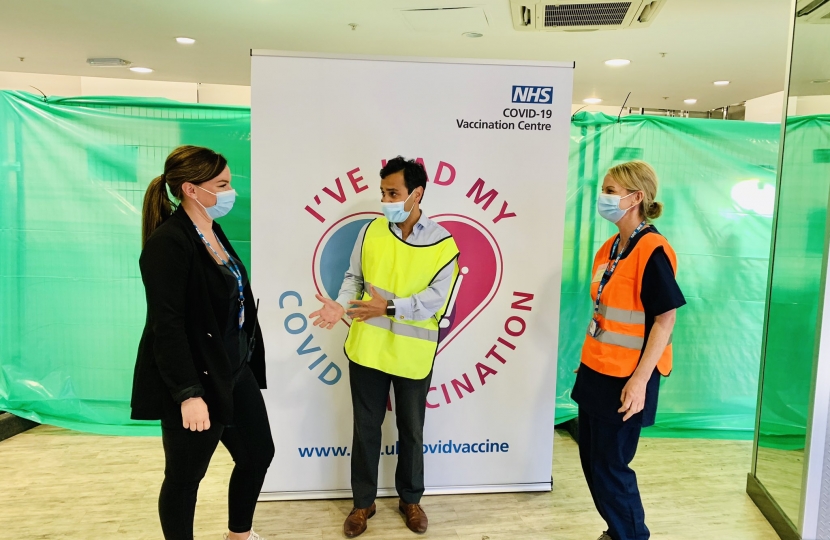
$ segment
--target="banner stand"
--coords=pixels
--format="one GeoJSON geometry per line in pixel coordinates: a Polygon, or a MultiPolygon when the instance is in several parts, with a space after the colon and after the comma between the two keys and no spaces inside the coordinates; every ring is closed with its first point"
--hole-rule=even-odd
{"type": "MultiPolygon", "coordinates": [[[[343,352],[348,320],[328,332],[312,326],[308,316],[319,307],[316,294],[336,299],[359,231],[380,214],[379,171],[387,159],[400,155],[423,163],[429,178],[421,208],[426,215],[451,233],[460,249],[460,278],[442,327],[428,395],[424,445],[427,494],[550,491],[557,355],[573,63],[372,57],[252,51],[252,280],[260,300],[269,387],[264,393],[277,453],[264,483],[261,501],[350,497],[350,453],[352,422],[347,360],[343,352]]],[[[378,495],[394,495],[394,474],[398,450],[392,406],[383,425],[378,495]]]]}

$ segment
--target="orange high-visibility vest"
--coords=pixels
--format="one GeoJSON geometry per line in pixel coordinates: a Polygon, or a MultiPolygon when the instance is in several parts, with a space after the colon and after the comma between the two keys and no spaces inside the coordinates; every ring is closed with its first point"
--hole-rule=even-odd
{"type": "MultiPolygon", "coordinates": [[[[626,257],[620,260],[612,276],[604,288],[596,318],[599,324],[599,331],[596,337],[587,334],[582,351],[581,362],[593,370],[613,377],[627,377],[633,374],[639,363],[645,342],[645,311],[640,297],[644,270],[654,250],[662,246],[676,275],[677,265],[676,254],[664,237],[657,233],[651,232],[640,237],[633,249],[626,257]]],[[[616,236],[608,240],[596,254],[593,266],[591,289],[591,297],[595,304],[600,281],[606,266],[612,264],[611,253],[616,236]]],[[[671,338],[657,365],[659,372],[667,377],[672,371],[672,348],[671,338]]]]}

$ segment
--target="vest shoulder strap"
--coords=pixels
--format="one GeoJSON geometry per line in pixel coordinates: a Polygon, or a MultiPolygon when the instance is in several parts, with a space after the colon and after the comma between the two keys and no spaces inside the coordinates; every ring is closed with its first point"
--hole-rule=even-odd
{"type": "Polygon", "coordinates": [[[667,240],[659,233],[653,232],[645,235],[639,239],[635,248],[641,258],[645,261],[649,259],[655,250],[662,247],[669,259],[675,272],[677,271],[677,261],[675,252],[667,240]]]}

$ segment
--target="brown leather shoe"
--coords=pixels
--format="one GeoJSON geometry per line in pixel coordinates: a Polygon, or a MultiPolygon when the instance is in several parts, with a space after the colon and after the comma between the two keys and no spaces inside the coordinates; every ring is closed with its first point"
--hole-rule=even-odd
{"type": "Polygon", "coordinates": [[[362,509],[354,508],[344,522],[344,533],[347,538],[353,538],[358,536],[367,530],[367,521],[376,514],[376,505],[374,502],[370,507],[362,509]]]}
{"type": "Polygon", "coordinates": [[[419,504],[407,504],[400,500],[399,503],[399,511],[403,514],[407,527],[413,532],[420,534],[425,533],[428,527],[428,519],[425,513],[419,504]]]}

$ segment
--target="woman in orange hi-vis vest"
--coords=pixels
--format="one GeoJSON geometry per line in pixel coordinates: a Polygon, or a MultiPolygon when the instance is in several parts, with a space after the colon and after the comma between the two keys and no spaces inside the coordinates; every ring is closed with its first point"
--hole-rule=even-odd
{"type": "Polygon", "coordinates": [[[677,309],[687,303],[675,279],[677,262],[674,250],[650,221],[662,214],[662,203],[656,202],[657,176],[652,167],[640,160],[616,165],[607,172],[597,204],[599,215],[617,225],[619,233],[605,242],[596,255],[592,271],[591,295],[594,310],[587,332],[572,397],[579,405],[579,448],[582,468],[596,507],[608,528],[599,540],[647,540],[649,535],[635,473],[629,466],[634,457],[642,428],[654,424],[660,376],[669,376],[672,368],[672,335],[677,309]]]}

